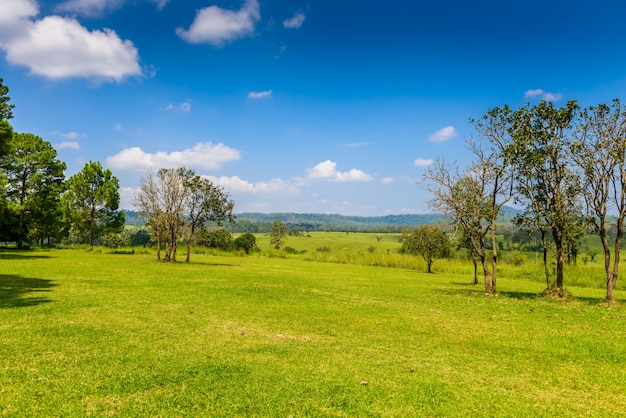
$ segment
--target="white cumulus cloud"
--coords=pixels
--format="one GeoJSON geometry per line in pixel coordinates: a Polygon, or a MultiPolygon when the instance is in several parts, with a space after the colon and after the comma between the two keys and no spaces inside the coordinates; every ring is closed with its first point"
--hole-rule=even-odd
{"type": "Polygon", "coordinates": [[[266,91],[258,92],[254,91],[249,93],[248,96],[248,98],[257,99],[261,99],[270,97],[272,94],[272,90],[268,90],[266,91]]]}
{"type": "Polygon", "coordinates": [[[418,167],[424,167],[432,165],[433,161],[432,159],[430,159],[418,158],[414,160],[414,165],[418,167]]]}
{"type": "Polygon", "coordinates": [[[221,186],[228,192],[239,193],[265,194],[276,193],[285,193],[294,194],[300,192],[299,188],[294,184],[292,182],[279,179],[272,179],[268,181],[262,181],[253,183],[242,179],[238,176],[227,177],[225,176],[218,177],[212,176],[204,176],[204,177],[221,186]]]}
{"type": "Polygon", "coordinates": [[[293,16],[283,21],[283,25],[285,28],[296,29],[300,28],[304,22],[306,18],[306,16],[300,11],[293,16]]]}
{"type": "Polygon", "coordinates": [[[458,131],[452,126],[447,126],[437,131],[429,136],[428,140],[431,142],[439,143],[447,141],[452,138],[458,136],[458,131]]]}
{"type": "Polygon", "coordinates": [[[254,33],[256,23],[260,20],[260,8],[258,0],[246,0],[241,9],[234,11],[221,8],[217,6],[210,6],[197,11],[195,18],[189,29],[177,28],[176,31],[177,35],[187,42],[193,44],[209,43],[216,46],[220,46],[227,42],[250,35],[254,33]]]}
{"type": "Polygon", "coordinates": [[[337,163],[330,160],[327,160],[318,164],[313,168],[308,170],[308,179],[313,180],[324,180],[334,182],[347,182],[370,181],[372,180],[372,176],[360,170],[354,168],[346,172],[341,172],[336,169],[337,163]]]}
{"type": "Polygon", "coordinates": [[[220,168],[223,164],[240,159],[240,152],[221,143],[215,144],[208,142],[198,143],[191,148],[181,151],[148,153],[137,147],[133,147],[122,150],[117,154],[106,159],[106,163],[108,167],[116,169],[127,169],[139,171],[144,171],[150,168],[156,169],[165,168],[174,168],[184,166],[190,168],[195,168],[209,170],[215,170],[220,168]]]}
{"type": "Polygon", "coordinates": [[[138,51],[131,41],[123,40],[112,30],[106,29],[90,31],[74,19],[53,15],[39,19],[35,18],[38,13],[37,2],[30,0],[1,0],[0,5],[0,49],[4,50],[7,62],[29,68],[31,73],[52,79],[60,79],[74,77],[90,78],[102,81],[120,81],[126,77],[141,75],[138,51]]]}
{"type": "Polygon", "coordinates": [[[525,98],[539,98],[546,101],[557,101],[561,99],[562,95],[558,93],[548,92],[542,89],[532,89],[525,92],[525,98]]]}

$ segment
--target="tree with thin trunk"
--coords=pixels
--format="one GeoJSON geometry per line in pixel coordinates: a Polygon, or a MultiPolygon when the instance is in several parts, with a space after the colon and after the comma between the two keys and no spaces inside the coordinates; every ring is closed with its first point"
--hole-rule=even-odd
{"type": "Polygon", "coordinates": [[[402,248],[404,252],[415,255],[420,255],[427,264],[427,272],[432,273],[432,265],[436,259],[448,257],[450,253],[450,243],[448,238],[439,226],[435,225],[421,225],[413,229],[407,229],[403,232],[402,241],[402,248]]]}
{"type": "Polygon", "coordinates": [[[456,165],[448,165],[441,160],[437,160],[433,166],[425,173],[426,187],[433,194],[433,198],[428,205],[436,212],[447,214],[452,217],[452,222],[462,228],[475,254],[480,258],[483,271],[485,294],[492,294],[491,277],[488,256],[485,243],[485,237],[491,227],[490,223],[485,221],[486,216],[485,207],[485,182],[471,170],[460,174],[456,165]]]}
{"type": "Polygon", "coordinates": [[[574,149],[574,157],[584,185],[581,189],[586,205],[588,216],[599,236],[604,250],[604,265],[606,277],[606,297],[609,304],[614,302],[613,291],[618,278],[621,243],[624,233],[624,221],[626,214],[626,109],[617,98],[610,106],[604,104],[586,109],[582,113],[574,149]],[[611,244],[609,240],[609,216],[616,216],[616,231],[612,245],[615,253],[611,256],[611,244]]]}
{"type": "Polygon", "coordinates": [[[533,213],[527,218],[537,222],[537,227],[545,226],[550,233],[554,242],[556,255],[556,275],[555,284],[558,294],[564,295],[563,273],[569,243],[574,237],[570,232],[580,224],[581,217],[579,204],[580,188],[578,177],[572,170],[573,165],[571,148],[574,125],[579,107],[575,101],[571,101],[561,108],[556,108],[551,102],[541,101],[535,106],[528,104],[514,112],[511,121],[511,133],[514,144],[511,155],[515,163],[516,171],[516,189],[519,202],[526,203],[527,213],[533,213]]]}
{"type": "Polygon", "coordinates": [[[190,261],[191,246],[205,230],[208,223],[217,223],[220,227],[224,221],[234,222],[235,216],[232,212],[235,203],[229,199],[229,195],[220,187],[214,185],[210,180],[195,174],[193,170],[180,171],[183,178],[183,185],[186,191],[186,239],[187,247],[186,262],[190,261]]]}
{"type": "Polygon", "coordinates": [[[283,222],[279,220],[275,220],[272,226],[270,233],[270,243],[274,249],[278,250],[283,245],[284,241],[287,234],[287,228],[283,222]]]}

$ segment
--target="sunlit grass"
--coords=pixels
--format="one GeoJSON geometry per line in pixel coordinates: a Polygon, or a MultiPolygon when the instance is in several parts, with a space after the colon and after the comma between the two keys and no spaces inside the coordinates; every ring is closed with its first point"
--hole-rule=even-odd
{"type": "MultiPolygon", "coordinates": [[[[152,255],[91,253],[79,249],[42,252],[0,252],[0,413],[11,416],[409,416],[614,416],[626,415],[626,345],[623,308],[604,306],[602,289],[569,287],[575,298],[567,302],[549,302],[538,296],[544,287],[540,281],[509,277],[510,271],[502,270],[499,297],[485,297],[479,286],[472,286],[467,272],[426,274],[410,269],[306,261],[301,258],[239,257],[196,254],[190,264],[157,263],[152,255]]],[[[618,290],[616,297],[621,302],[626,295],[618,290]]]]}

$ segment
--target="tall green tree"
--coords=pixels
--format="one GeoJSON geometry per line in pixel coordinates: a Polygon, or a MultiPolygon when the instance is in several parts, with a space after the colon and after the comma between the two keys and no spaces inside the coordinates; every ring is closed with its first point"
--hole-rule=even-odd
{"type": "Polygon", "coordinates": [[[574,158],[584,185],[581,189],[586,205],[588,217],[593,224],[600,238],[604,252],[604,265],[606,277],[606,297],[608,302],[614,302],[613,290],[618,279],[621,245],[624,232],[624,221],[626,217],[626,107],[617,99],[610,105],[603,104],[583,110],[574,148],[574,158]],[[610,216],[616,217],[616,227],[611,244],[609,236],[610,216]]]}
{"type": "Polygon", "coordinates": [[[432,273],[432,265],[436,259],[448,257],[450,253],[450,243],[448,238],[439,226],[435,225],[422,225],[412,229],[405,230],[402,237],[403,251],[411,254],[420,256],[427,262],[427,272],[432,273]]]}
{"type": "Polygon", "coordinates": [[[515,111],[511,120],[511,133],[513,140],[512,156],[516,167],[516,189],[519,202],[526,205],[526,212],[532,214],[526,218],[537,223],[538,228],[547,228],[553,239],[556,255],[556,270],[555,285],[558,292],[562,293],[564,286],[564,267],[567,257],[567,251],[576,235],[571,232],[580,230],[581,217],[580,196],[581,188],[579,178],[573,169],[574,165],[572,154],[573,135],[580,106],[574,101],[569,101],[564,107],[556,108],[552,102],[541,101],[535,105],[528,104],[515,111]]]}
{"type": "Polygon", "coordinates": [[[9,152],[3,160],[2,167],[7,178],[6,194],[9,204],[13,207],[19,218],[19,233],[17,242],[18,248],[22,248],[31,224],[36,224],[41,232],[52,234],[54,229],[53,225],[58,225],[57,219],[59,208],[59,202],[64,180],[65,163],[57,159],[57,153],[50,142],[44,140],[40,137],[29,133],[14,133],[9,145],[9,152]]]}
{"type": "Polygon", "coordinates": [[[287,228],[283,222],[279,220],[275,220],[272,225],[270,233],[270,245],[278,250],[282,246],[287,235],[287,228]]]}
{"type": "Polygon", "coordinates": [[[89,161],[80,172],[70,177],[67,182],[67,190],[63,196],[65,216],[75,233],[86,238],[92,250],[97,237],[104,233],[114,233],[123,231],[125,216],[123,212],[118,210],[120,201],[119,188],[119,181],[109,169],[103,169],[101,163],[89,161]]]}

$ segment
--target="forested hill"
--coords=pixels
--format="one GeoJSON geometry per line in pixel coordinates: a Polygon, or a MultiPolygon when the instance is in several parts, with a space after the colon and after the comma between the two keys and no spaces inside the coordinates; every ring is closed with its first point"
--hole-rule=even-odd
{"type": "MultiPolygon", "coordinates": [[[[348,216],[336,214],[286,213],[248,213],[241,213],[236,215],[236,223],[224,225],[230,232],[268,232],[275,220],[279,220],[286,224],[291,231],[350,231],[373,232],[398,232],[407,227],[412,227],[449,220],[449,216],[438,214],[407,214],[366,217],[362,216],[348,216]]],[[[501,211],[500,222],[505,223],[510,222],[513,217],[521,211],[505,206],[501,211]]],[[[126,224],[139,226],[144,224],[135,211],[125,211],[126,217],[126,224]]]]}
{"type": "Polygon", "coordinates": [[[276,220],[280,220],[291,228],[303,231],[325,230],[350,231],[370,231],[401,230],[405,227],[409,227],[441,221],[443,216],[439,214],[413,214],[378,216],[374,217],[350,216],[335,214],[313,214],[291,213],[242,213],[237,215],[237,222],[242,227],[246,224],[271,225],[276,220]]]}
{"type": "MultiPolygon", "coordinates": [[[[378,216],[374,217],[352,216],[347,216],[336,214],[273,213],[241,213],[236,215],[236,224],[226,224],[227,229],[236,232],[262,232],[269,231],[274,221],[279,220],[286,224],[289,229],[300,231],[400,231],[406,227],[413,227],[418,225],[438,222],[444,218],[439,214],[413,214],[378,216]]],[[[141,226],[143,222],[136,211],[125,211],[127,225],[141,226]]]]}

